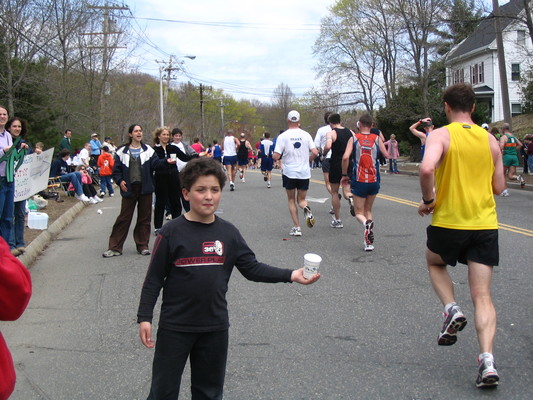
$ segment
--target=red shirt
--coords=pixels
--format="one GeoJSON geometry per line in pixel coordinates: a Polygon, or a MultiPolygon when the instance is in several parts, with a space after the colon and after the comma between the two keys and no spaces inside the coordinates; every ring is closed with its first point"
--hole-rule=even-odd
{"type": "MultiPolygon", "coordinates": [[[[4,240],[0,237],[0,320],[7,321],[12,321],[18,319],[22,314],[30,300],[32,289],[30,273],[22,263],[15,257],[11,253],[9,247],[4,240]]],[[[12,357],[3,337],[0,332],[0,400],[7,400],[14,390],[16,377],[12,357]]]]}

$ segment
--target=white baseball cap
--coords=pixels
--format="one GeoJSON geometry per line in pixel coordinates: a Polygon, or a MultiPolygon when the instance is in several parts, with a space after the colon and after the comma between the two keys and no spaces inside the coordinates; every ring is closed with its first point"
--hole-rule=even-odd
{"type": "Polygon", "coordinates": [[[487,130],[489,129],[489,125],[487,123],[483,123],[481,126],[482,128],[487,130]]]}
{"type": "Polygon", "coordinates": [[[294,110],[293,110],[288,113],[288,120],[291,122],[296,122],[300,121],[300,115],[298,111],[294,110]]]}

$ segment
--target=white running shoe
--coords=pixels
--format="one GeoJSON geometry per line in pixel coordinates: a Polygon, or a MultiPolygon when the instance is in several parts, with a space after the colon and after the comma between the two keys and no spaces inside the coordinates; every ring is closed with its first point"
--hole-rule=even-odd
{"type": "Polygon", "coordinates": [[[364,245],[364,249],[366,252],[373,251],[374,249],[374,248],[373,244],[370,243],[365,240],[364,245]]]}
{"type": "Polygon", "coordinates": [[[98,201],[93,198],[89,198],[89,203],[91,204],[95,204],[99,203],[98,201]]]}
{"type": "Polygon", "coordinates": [[[293,227],[290,232],[289,235],[294,236],[302,236],[301,228],[299,227],[293,227]]]}
{"type": "Polygon", "coordinates": [[[307,206],[303,209],[305,217],[307,226],[310,228],[312,228],[313,227],[315,223],[315,219],[312,214],[311,210],[309,206],[307,206]]]}
{"type": "Polygon", "coordinates": [[[82,194],[80,195],[75,195],[75,198],[81,201],[86,202],[90,202],[90,200],[86,195],[82,194]]]}
{"type": "Polygon", "coordinates": [[[502,197],[509,197],[509,193],[507,189],[506,189],[499,195],[502,197]]]}
{"type": "Polygon", "coordinates": [[[330,226],[333,228],[343,228],[343,224],[341,220],[332,219],[330,226]]]}
{"type": "Polygon", "coordinates": [[[494,361],[492,357],[481,358],[483,359],[478,358],[479,369],[478,370],[478,376],[476,380],[476,385],[478,388],[489,387],[493,387],[498,385],[499,377],[494,361]]]}
{"type": "Polygon", "coordinates": [[[103,199],[99,198],[101,197],[95,196],[93,197],[98,203],[103,202],[103,199]]]}

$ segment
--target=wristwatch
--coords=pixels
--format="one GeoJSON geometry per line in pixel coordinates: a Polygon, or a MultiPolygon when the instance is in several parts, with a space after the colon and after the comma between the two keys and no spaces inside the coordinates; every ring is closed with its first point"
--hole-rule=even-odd
{"type": "Polygon", "coordinates": [[[426,199],[422,198],[423,203],[426,205],[428,205],[434,202],[435,199],[433,198],[429,200],[424,200],[426,199]]]}

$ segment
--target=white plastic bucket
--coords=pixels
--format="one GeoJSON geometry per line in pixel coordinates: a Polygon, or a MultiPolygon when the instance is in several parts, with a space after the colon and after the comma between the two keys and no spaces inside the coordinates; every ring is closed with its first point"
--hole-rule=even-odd
{"type": "Polygon", "coordinates": [[[39,212],[30,212],[28,215],[28,227],[31,229],[36,229],[43,230],[47,229],[48,221],[48,214],[39,212]]]}

